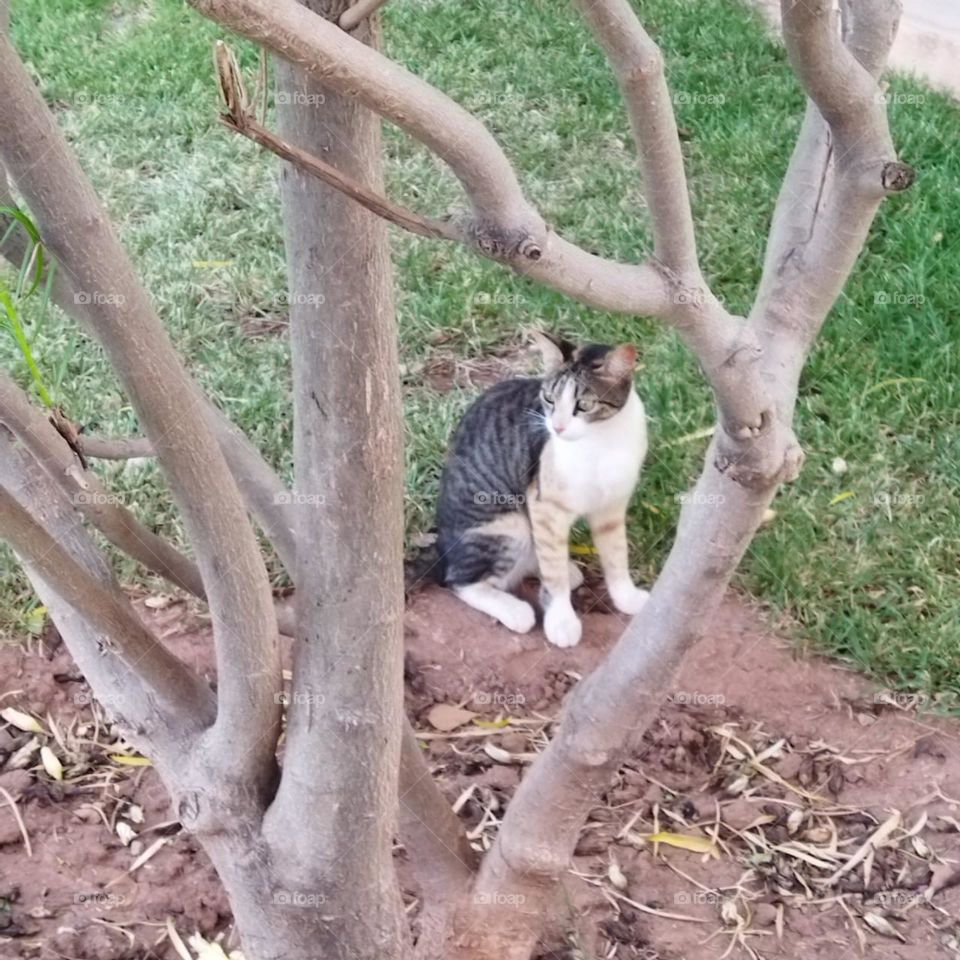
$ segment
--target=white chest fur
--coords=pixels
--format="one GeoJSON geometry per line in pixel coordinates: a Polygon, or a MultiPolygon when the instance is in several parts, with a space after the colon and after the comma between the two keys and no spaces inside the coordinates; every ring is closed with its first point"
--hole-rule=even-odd
{"type": "Polygon", "coordinates": [[[631,392],[628,401],[618,413],[606,420],[591,423],[582,436],[573,441],[552,435],[545,446],[542,456],[541,480],[567,509],[581,516],[628,502],[635,487],[647,448],[646,416],[642,402],[636,392],[631,392]]]}

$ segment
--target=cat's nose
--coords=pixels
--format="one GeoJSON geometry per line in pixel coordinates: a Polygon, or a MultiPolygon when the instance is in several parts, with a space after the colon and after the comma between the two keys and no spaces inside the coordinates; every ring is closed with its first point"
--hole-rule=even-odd
{"type": "Polygon", "coordinates": [[[566,426],[554,423],[554,429],[557,434],[561,434],[566,430],[566,426]]]}

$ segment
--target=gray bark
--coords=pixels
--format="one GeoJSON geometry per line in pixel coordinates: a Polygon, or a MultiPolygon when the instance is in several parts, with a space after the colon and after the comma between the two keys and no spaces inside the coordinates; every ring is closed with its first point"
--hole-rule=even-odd
{"type": "MultiPolygon", "coordinates": [[[[294,886],[323,893],[325,926],[316,949],[326,957],[352,959],[403,955],[408,937],[392,861],[392,843],[397,821],[397,782],[403,714],[402,626],[403,478],[401,405],[389,249],[385,224],[335,190],[284,163],[281,184],[289,280],[294,399],[294,516],[297,544],[294,676],[283,773],[276,799],[267,814],[264,831],[294,886]],[[308,830],[291,831],[306,816],[308,830]]],[[[332,91],[299,66],[276,61],[277,115],[281,136],[348,170],[358,182],[383,191],[379,119],[354,101],[332,91]]],[[[334,21],[347,6],[334,0],[312,0],[310,7],[334,21]]],[[[367,21],[354,33],[359,41],[376,43],[376,28],[367,21]]]]}
{"type": "MultiPolygon", "coordinates": [[[[574,0],[616,73],[635,135],[652,221],[655,255],[643,264],[620,264],[592,255],[555,235],[525,198],[509,162],[490,133],[464,109],[377,52],[366,0],[350,12],[342,0],[190,0],[197,8],[285,58],[278,68],[280,138],[254,138],[298,165],[284,167],[283,194],[291,291],[295,402],[295,489],[281,510],[282,486],[235,432],[213,444],[210,414],[183,372],[88,186],[8,44],[0,40],[0,94],[8,108],[0,152],[66,273],[58,296],[91,289],[123,293],[120,306],[83,308],[84,320],[103,342],[133,399],[187,522],[214,617],[221,684],[214,721],[212,696],[137,624],[49,470],[53,452],[41,443],[19,445],[0,424],[0,441],[17,454],[0,461],[0,532],[12,541],[96,690],[133,684],[129,715],[175,796],[182,821],[199,833],[227,888],[250,960],[406,956],[410,948],[392,864],[391,843],[397,820],[419,869],[425,934],[416,951],[422,958],[528,960],[591,803],[642,736],[685,652],[702,635],[779,484],[794,478],[803,460],[791,423],[803,361],[855,261],[882,197],[908,187],[913,173],[896,159],[876,83],[900,11],[895,0],[845,0],[842,39],[828,4],[782,1],[789,60],[811,99],[776,209],[756,303],[745,321],[727,313],[700,272],[677,135],[659,52],[625,0],[574,0]],[[378,123],[373,112],[393,121],[437,153],[462,182],[471,209],[450,228],[434,230],[590,306],[656,316],[675,327],[699,359],[716,395],[720,422],[694,495],[682,513],[675,544],[647,604],[600,667],[575,689],[553,742],[526,775],[477,874],[457,821],[435,788],[402,715],[402,492],[400,403],[386,230],[371,210],[413,230],[428,222],[383,199],[378,123]],[[244,499],[266,524],[297,584],[295,672],[284,767],[278,784],[275,625],[237,485],[249,480],[244,499]],[[183,770],[168,759],[175,745],[190,756],[183,770]],[[253,748],[236,764],[223,750],[253,748]],[[49,492],[49,507],[23,485],[49,492]],[[106,641],[110,656],[92,656],[106,641]]],[[[8,397],[6,424],[17,410],[8,397]]]]}

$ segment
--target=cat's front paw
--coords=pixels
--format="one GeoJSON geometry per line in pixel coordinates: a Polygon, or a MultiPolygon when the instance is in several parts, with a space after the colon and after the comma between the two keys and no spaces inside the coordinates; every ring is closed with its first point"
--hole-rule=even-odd
{"type": "Polygon", "coordinates": [[[638,614],[649,599],[649,592],[635,586],[629,582],[609,585],[609,593],[616,609],[625,614],[632,615],[638,614]]]}
{"type": "Polygon", "coordinates": [[[554,602],[547,608],[544,619],[544,630],[547,641],[558,647],[565,648],[577,645],[581,639],[582,631],[582,624],[569,603],[554,602]]]}

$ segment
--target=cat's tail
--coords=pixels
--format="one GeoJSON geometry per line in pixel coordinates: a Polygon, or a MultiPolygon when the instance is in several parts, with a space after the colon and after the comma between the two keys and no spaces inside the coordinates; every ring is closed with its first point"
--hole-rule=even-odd
{"type": "Polygon", "coordinates": [[[404,562],[404,585],[405,595],[409,596],[426,586],[430,584],[444,584],[446,564],[435,542],[416,549],[412,555],[407,557],[404,562]]]}

